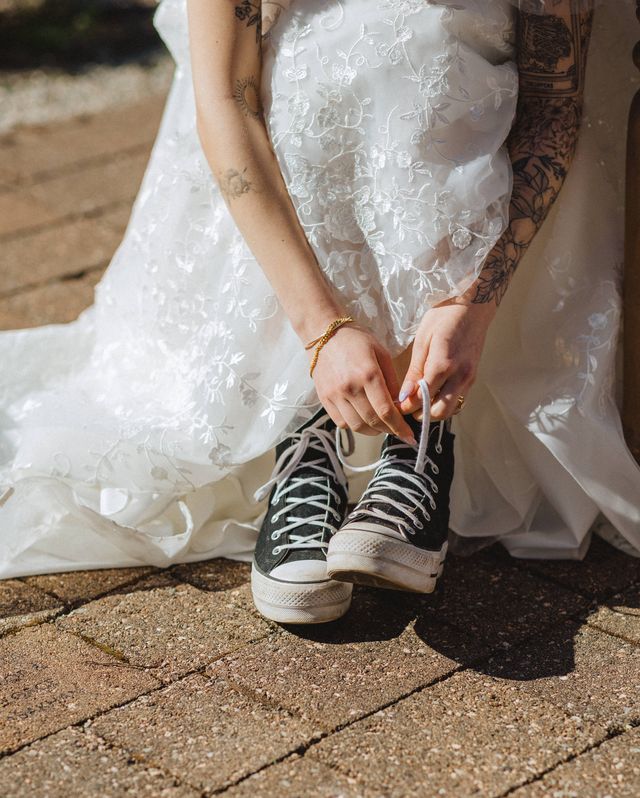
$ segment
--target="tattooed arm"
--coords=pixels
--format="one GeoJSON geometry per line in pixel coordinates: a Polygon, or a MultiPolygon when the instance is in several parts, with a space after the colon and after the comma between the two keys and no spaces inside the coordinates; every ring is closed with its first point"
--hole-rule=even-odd
{"type": "Polygon", "coordinates": [[[498,306],[520,261],[557,198],[575,153],[582,111],[583,90],[586,56],[592,25],[592,13],[572,13],[573,0],[556,0],[555,14],[549,16],[521,13],[519,17],[517,46],[520,83],[518,110],[508,143],[513,169],[514,182],[510,208],[510,223],[505,233],[487,259],[473,292],[473,303],[489,303],[498,306]]]}
{"type": "MultiPolygon", "coordinates": [[[[306,341],[321,333],[329,321],[342,314],[343,310],[332,295],[306,239],[287,191],[264,124],[259,93],[261,66],[262,6],[261,0],[188,0],[188,17],[193,78],[196,101],[198,133],[207,159],[237,225],[273,286],[297,333],[306,341]],[[295,280],[291,279],[291,263],[295,263],[295,280]]],[[[266,11],[279,4],[265,2],[266,11]]]]}
{"type": "MultiPolygon", "coordinates": [[[[322,334],[330,322],[345,314],[345,307],[319,266],[298,219],[269,140],[260,103],[262,17],[271,24],[290,0],[187,0],[189,35],[199,137],[205,154],[237,226],[274,289],[296,333],[304,343],[322,334]]],[[[370,331],[346,324],[322,349],[313,377],[321,401],[337,425],[372,435],[387,431],[408,438],[412,431],[393,403],[391,392],[397,394],[397,380],[389,353],[376,341],[370,331]]]]}
{"type": "Polygon", "coordinates": [[[592,23],[591,13],[577,13],[578,0],[549,0],[554,13],[544,16],[522,13],[518,17],[517,52],[520,79],[520,90],[516,117],[508,142],[514,178],[507,229],[487,258],[478,279],[464,295],[440,304],[426,313],[417,332],[403,385],[410,397],[401,404],[402,412],[418,412],[417,380],[423,375],[436,399],[432,406],[432,418],[445,418],[455,412],[458,395],[464,395],[473,384],[487,332],[514,272],[559,194],[575,152],[581,118],[585,64],[592,23]]]}

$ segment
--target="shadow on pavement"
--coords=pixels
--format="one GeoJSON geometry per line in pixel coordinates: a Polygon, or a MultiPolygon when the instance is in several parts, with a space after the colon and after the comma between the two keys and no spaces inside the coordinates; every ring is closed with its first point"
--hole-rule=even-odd
{"type": "Polygon", "coordinates": [[[386,641],[396,638],[410,625],[424,644],[463,667],[505,679],[525,681],[569,674],[575,669],[575,638],[600,607],[615,606],[615,613],[637,615],[640,609],[639,590],[620,593],[640,580],[640,562],[619,552],[598,539],[594,541],[586,559],[582,562],[515,560],[497,546],[469,557],[449,557],[436,592],[429,596],[364,588],[355,589],[351,611],[342,619],[326,626],[288,628],[301,638],[329,644],[386,641]]]}

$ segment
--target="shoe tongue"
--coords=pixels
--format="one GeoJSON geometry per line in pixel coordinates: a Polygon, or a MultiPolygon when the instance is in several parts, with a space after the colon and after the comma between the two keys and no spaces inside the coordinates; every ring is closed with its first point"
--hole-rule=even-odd
{"type": "MultiPolygon", "coordinates": [[[[324,407],[321,404],[317,411],[314,412],[312,416],[297,427],[294,431],[300,432],[311,427],[329,429],[335,429],[335,424],[328,414],[324,407]]],[[[276,455],[277,457],[291,445],[291,433],[290,433],[280,441],[276,448],[276,455]]],[[[315,456],[317,457],[317,452],[315,456]]]]}
{"type": "Polygon", "coordinates": [[[329,421],[331,427],[336,426],[328,414],[324,406],[320,405],[320,406],[309,419],[296,428],[296,431],[300,432],[312,426],[319,427],[326,427],[329,421]]]}
{"type": "MultiPolygon", "coordinates": [[[[420,438],[422,431],[422,421],[416,420],[411,414],[403,416],[404,418],[411,428],[418,443],[420,442],[420,438]]],[[[431,435],[437,435],[436,428],[442,423],[439,421],[431,421],[425,431],[428,436],[431,441],[431,435]]],[[[445,420],[445,432],[449,432],[450,422],[445,420]]]]}
{"type": "Polygon", "coordinates": [[[420,437],[422,430],[422,421],[416,420],[412,414],[404,415],[404,419],[413,431],[416,441],[420,442],[420,437]]]}

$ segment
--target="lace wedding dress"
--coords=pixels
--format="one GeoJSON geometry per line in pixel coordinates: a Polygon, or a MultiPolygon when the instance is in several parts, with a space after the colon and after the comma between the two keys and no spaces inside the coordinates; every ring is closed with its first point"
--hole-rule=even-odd
{"type": "MultiPolygon", "coordinates": [[[[184,0],[162,0],[154,21],[177,62],[175,77],[153,152],[122,243],[96,289],[95,303],[71,323],[0,333],[0,577],[76,569],[179,562],[221,556],[249,559],[266,503],[253,501],[253,491],[270,476],[274,445],[318,408],[306,355],[269,284],[235,226],[209,170],[197,136],[184,0]]],[[[469,286],[505,224],[512,178],[504,143],[513,118],[517,94],[513,7],[505,0],[330,0],[297,0],[282,12],[265,45],[262,91],[269,133],[293,202],[323,270],[346,299],[350,313],[369,326],[394,355],[410,344],[425,309],[469,286]]],[[[595,525],[640,549],[640,471],[625,447],[616,406],[615,365],[620,316],[622,134],[630,83],[625,20],[607,19],[597,24],[590,69],[588,114],[577,160],[554,211],[519,270],[491,330],[480,374],[463,414],[455,418],[457,464],[452,495],[452,527],[458,544],[479,545],[498,538],[516,557],[583,557],[595,525]]],[[[355,464],[375,460],[382,438],[358,437],[355,464]]],[[[366,474],[351,479],[352,499],[365,488],[366,474]]]]}

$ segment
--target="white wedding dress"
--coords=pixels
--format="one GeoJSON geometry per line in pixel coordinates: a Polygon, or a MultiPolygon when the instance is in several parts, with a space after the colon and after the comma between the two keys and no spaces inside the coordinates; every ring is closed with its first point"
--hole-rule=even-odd
{"type": "MultiPolygon", "coordinates": [[[[96,290],[95,302],[72,323],[0,333],[0,576],[144,564],[160,565],[223,556],[249,559],[266,501],[254,502],[253,491],[270,476],[274,445],[319,406],[305,353],[263,273],[244,243],[212,178],[197,136],[189,60],[185,0],[161,0],[155,22],[178,64],[162,123],[125,237],[96,290]]],[[[288,189],[322,269],[346,299],[349,312],[369,326],[394,355],[408,346],[427,307],[468,287],[504,226],[512,180],[504,142],[512,122],[518,88],[513,48],[515,12],[507,0],[297,0],[281,14],[265,47],[262,89],[267,125],[288,189]]],[[[616,405],[615,370],[620,318],[622,132],[633,80],[627,45],[632,14],[627,18],[599,19],[591,58],[587,114],[577,159],[560,199],[519,270],[491,329],[478,380],[454,426],[457,464],[453,488],[451,528],[460,549],[499,539],[515,556],[581,558],[595,526],[617,542],[640,550],[640,470],[625,447],[616,405]]],[[[357,436],[355,464],[375,460],[382,439],[357,436]]],[[[367,476],[359,474],[351,480],[352,500],[364,489],[367,476]]]]}

